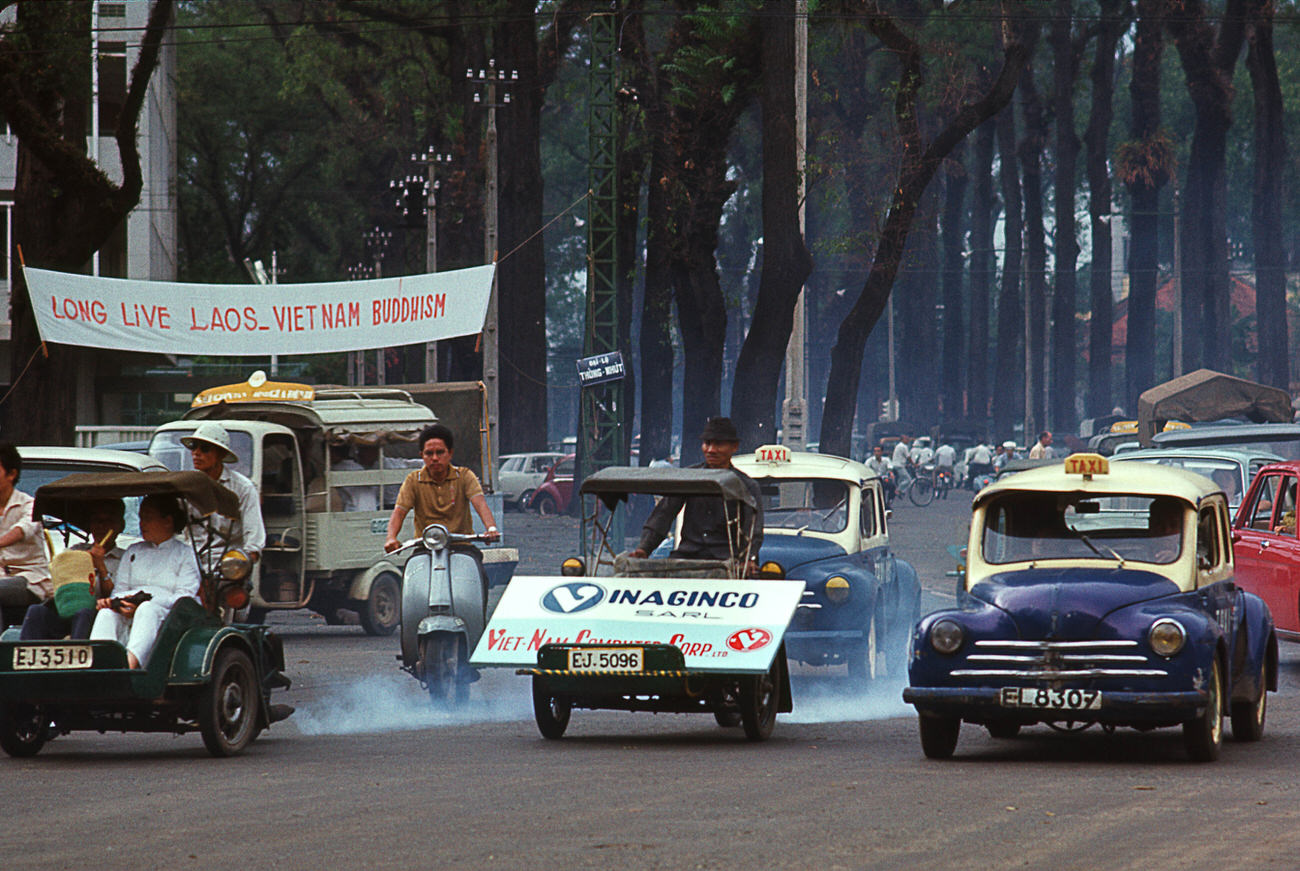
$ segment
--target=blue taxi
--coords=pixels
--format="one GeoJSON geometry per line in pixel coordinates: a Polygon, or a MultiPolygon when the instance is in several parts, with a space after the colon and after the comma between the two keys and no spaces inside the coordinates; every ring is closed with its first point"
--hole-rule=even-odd
{"type": "Polygon", "coordinates": [[[929,614],[914,627],[906,701],[917,709],[922,750],[931,759],[953,755],[962,721],[983,726],[996,738],[1012,738],[1025,726],[1042,722],[1062,730],[1096,725],[1145,729],[1181,726],[1187,754],[1196,761],[1212,761],[1220,754],[1223,715],[1227,714],[1237,741],[1258,741],[1264,729],[1268,691],[1277,688],[1277,642],[1271,615],[1262,599],[1235,586],[1228,502],[1223,492],[1209,479],[1177,469],[1077,453],[1063,462],[1006,477],[981,491],[974,501],[965,577],[956,608],[929,614]]]}
{"type": "Polygon", "coordinates": [[[920,587],[914,567],[891,552],[882,481],[864,464],[831,455],[794,451],[783,445],[766,445],[747,456],[736,455],[732,464],[758,482],[763,493],[764,537],[759,557],[763,577],[803,580],[806,585],[802,603],[784,637],[788,659],[814,665],[846,665],[850,679],[869,681],[887,669],[901,678],[910,631],[920,614],[920,587]]]}

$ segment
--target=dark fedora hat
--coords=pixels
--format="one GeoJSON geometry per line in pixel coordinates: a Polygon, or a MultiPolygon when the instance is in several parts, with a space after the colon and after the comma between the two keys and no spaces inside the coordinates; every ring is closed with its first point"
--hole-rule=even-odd
{"type": "Polygon", "coordinates": [[[700,436],[701,441],[723,441],[738,442],[740,437],[730,417],[710,417],[706,422],[700,436]]]}

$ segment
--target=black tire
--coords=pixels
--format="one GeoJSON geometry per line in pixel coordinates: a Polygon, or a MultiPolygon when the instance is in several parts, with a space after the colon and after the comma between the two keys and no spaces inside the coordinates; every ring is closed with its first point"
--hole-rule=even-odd
{"type": "Polygon", "coordinates": [[[873,612],[868,619],[867,639],[854,643],[847,655],[848,677],[854,684],[867,684],[875,680],[881,673],[879,656],[880,648],[877,621],[873,612]]]}
{"type": "Polygon", "coordinates": [[[36,755],[43,747],[49,736],[49,724],[41,706],[19,702],[8,702],[0,706],[0,746],[9,756],[17,758],[27,758],[36,755]]]}
{"type": "Polygon", "coordinates": [[[462,647],[458,636],[440,633],[426,637],[421,641],[420,654],[420,669],[431,701],[435,707],[461,706],[468,701],[469,685],[463,678],[464,667],[462,647]]]}
{"type": "Polygon", "coordinates": [[[918,717],[918,723],[922,748],[926,758],[937,759],[948,759],[953,755],[958,741],[961,722],[959,718],[927,716],[923,714],[918,717]]]}
{"type": "Polygon", "coordinates": [[[243,751],[256,735],[260,700],[256,675],[251,660],[245,651],[232,647],[226,647],[218,653],[209,684],[201,689],[199,712],[199,722],[203,740],[210,754],[217,757],[231,757],[243,751]]]}
{"type": "Polygon", "coordinates": [[[552,694],[544,678],[534,675],[532,689],[535,718],[540,734],[550,740],[560,739],[565,734],[571,713],[571,702],[566,698],[552,694]]]}
{"type": "Polygon", "coordinates": [[[367,634],[374,636],[384,636],[392,634],[400,622],[401,606],[401,595],[399,578],[389,573],[384,573],[374,579],[367,598],[359,610],[360,622],[367,634]]]}
{"type": "Polygon", "coordinates": [[[1233,739],[1238,742],[1254,742],[1263,738],[1267,711],[1267,668],[1261,664],[1258,680],[1259,693],[1253,700],[1232,702],[1230,710],[1231,729],[1233,739]]]}
{"type": "Polygon", "coordinates": [[[1196,762],[1211,762],[1218,758],[1222,741],[1222,677],[1220,664],[1216,656],[1214,660],[1207,690],[1207,704],[1203,715],[1183,723],[1184,744],[1189,757],[1196,762]]]}
{"type": "Polygon", "coordinates": [[[922,477],[918,477],[910,488],[908,492],[909,499],[918,507],[922,507],[926,506],[932,502],[934,497],[934,489],[933,482],[928,478],[922,477]]]}
{"type": "Polygon", "coordinates": [[[558,502],[550,493],[542,493],[535,498],[535,507],[539,515],[544,516],[554,516],[560,513],[558,502]]]}
{"type": "Polygon", "coordinates": [[[526,489],[521,495],[516,505],[517,510],[522,512],[527,510],[529,503],[535,491],[532,489],[526,489]]]}
{"type": "Polygon", "coordinates": [[[993,738],[1006,740],[1016,738],[1019,734],[1021,730],[1021,724],[1014,722],[994,722],[986,724],[986,729],[993,738]]]}
{"type": "Polygon", "coordinates": [[[780,706],[780,696],[781,684],[779,673],[779,662],[775,661],[767,673],[744,678],[740,683],[739,700],[741,722],[746,738],[754,742],[766,740],[773,732],[777,711],[780,706]]]}

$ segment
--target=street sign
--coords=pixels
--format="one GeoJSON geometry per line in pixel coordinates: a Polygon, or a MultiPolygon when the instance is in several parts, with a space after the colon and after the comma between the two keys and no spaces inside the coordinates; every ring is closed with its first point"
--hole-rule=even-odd
{"type": "Polygon", "coordinates": [[[620,352],[616,351],[577,359],[577,367],[580,386],[585,387],[607,382],[624,379],[625,374],[624,363],[620,352]]]}

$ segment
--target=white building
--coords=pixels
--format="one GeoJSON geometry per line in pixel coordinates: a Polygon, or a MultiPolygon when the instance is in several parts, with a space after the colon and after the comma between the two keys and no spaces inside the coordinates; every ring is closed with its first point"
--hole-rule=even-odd
{"type": "MultiPolygon", "coordinates": [[[[176,49],[173,39],[164,38],[158,66],[152,76],[139,121],[138,137],[143,185],[140,203],[89,265],[92,274],[116,277],[174,281],[177,276],[177,194],[176,49]]],[[[92,116],[87,151],[113,181],[121,180],[120,159],[113,134],[126,92],[129,73],[136,63],[151,3],[138,0],[103,2],[92,2],[92,116]]],[[[6,123],[0,118],[0,232],[6,255],[0,263],[0,383],[11,381],[9,342],[11,331],[9,298],[11,273],[16,264],[11,264],[14,195],[18,142],[6,123]]],[[[79,419],[94,422],[102,415],[102,409],[86,408],[79,419]]],[[[12,6],[0,15],[0,21],[14,19],[15,11],[12,6]]]]}

